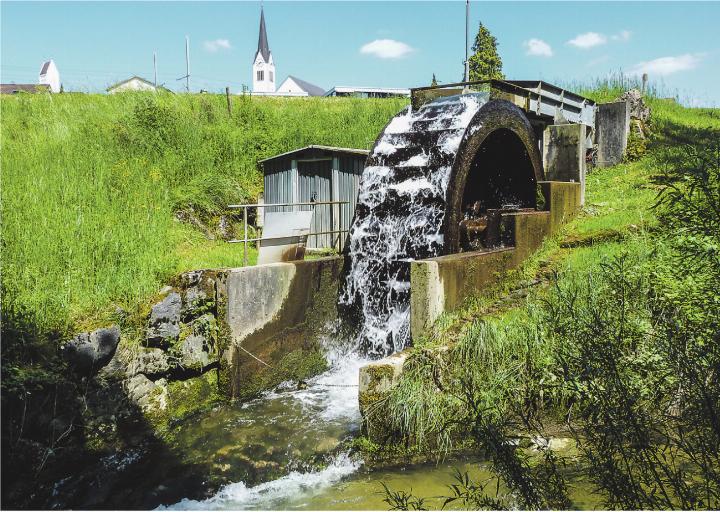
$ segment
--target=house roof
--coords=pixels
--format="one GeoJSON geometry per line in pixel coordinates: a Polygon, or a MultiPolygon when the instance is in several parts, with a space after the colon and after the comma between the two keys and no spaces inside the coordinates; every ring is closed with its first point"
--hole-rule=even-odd
{"type": "Polygon", "coordinates": [[[311,145],[300,148],[276,155],[260,160],[259,163],[262,163],[276,159],[314,150],[323,152],[336,153],[340,153],[363,156],[367,156],[369,154],[369,150],[353,148],[347,148],[317,145],[311,145]]]}
{"type": "Polygon", "coordinates": [[[109,91],[118,87],[133,80],[138,80],[146,84],[159,90],[170,91],[166,88],[161,86],[156,86],[151,82],[139,76],[136,75],[124,80],[116,83],[108,87],[105,91],[109,91]]]}
{"type": "Polygon", "coordinates": [[[261,53],[265,62],[269,62],[270,51],[268,42],[267,38],[266,27],[263,8],[261,6],[261,12],[259,34],[258,44],[258,48],[256,54],[261,53]]]}
{"type": "Polygon", "coordinates": [[[52,60],[48,60],[43,63],[40,73],[40,75],[45,75],[47,72],[51,62],[52,62],[52,60]]]}
{"type": "Polygon", "coordinates": [[[325,94],[325,90],[320,87],[310,83],[291,75],[287,77],[291,79],[310,96],[322,96],[325,94]]]}
{"type": "Polygon", "coordinates": [[[20,92],[34,93],[43,92],[49,92],[51,87],[47,84],[0,84],[0,94],[14,94],[20,92]]]}

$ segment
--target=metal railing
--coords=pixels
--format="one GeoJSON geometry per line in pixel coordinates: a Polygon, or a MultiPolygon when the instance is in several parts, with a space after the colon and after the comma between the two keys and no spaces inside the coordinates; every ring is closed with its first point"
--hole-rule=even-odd
{"type": "MultiPolygon", "coordinates": [[[[281,203],[268,203],[242,204],[228,205],[228,209],[243,209],[244,238],[229,240],[228,243],[243,243],[243,265],[247,267],[248,242],[256,242],[266,240],[280,240],[288,238],[289,235],[273,237],[248,238],[248,208],[290,207],[294,208],[298,206],[309,206],[313,207],[313,215],[315,206],[330,205],[344,205],[350,203],[347,201],[313,201],[309,202],[281,203]]],[[[308,233],[304,237],[317,236],[324,235],[339,234],[337,238],[333,237],[332,246],[334,249],[336,239],[338,250],[341,250],[341,235],[348,232],[348,229],[342,229],[342,208],[338,208],[338,223],[339,229],[334,230],[308,233]]]]}

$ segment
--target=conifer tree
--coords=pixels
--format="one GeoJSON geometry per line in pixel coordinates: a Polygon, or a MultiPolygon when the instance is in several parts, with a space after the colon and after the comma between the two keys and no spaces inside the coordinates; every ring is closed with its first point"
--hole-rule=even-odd
{"type": "Polygon", "coordinates": [[[433,72],[432,80],[430,85],[433,87],[436,87],[438,84],[435,74],[433,72]]]}
{"type": "Polygon", "coordinates": [[[473,81],[493,79],[505,79],[504,74],[502,72],[502,61],[497,49],[497,40],[485,26],[480,22],[479,28],[472,47],[472,54],[469,58],[469,80],[473,81]]]}

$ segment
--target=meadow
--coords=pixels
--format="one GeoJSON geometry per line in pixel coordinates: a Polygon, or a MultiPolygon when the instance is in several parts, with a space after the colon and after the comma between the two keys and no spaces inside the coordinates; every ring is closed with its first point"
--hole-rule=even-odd
{"type": "Polygon", "coordinates": [[[0,99],[2,143],[2,275],[4,331],[8,320],[18,319],[38,333],[55,332],[59,337],[118,307],[127,309],[157,292],[172,275],[189,269],[243,265],[241,247],[207,238],[206,234],[177,218],[178,214],[189,214],[212,228],[229,203],[254,202],[262,189],[262,176],[257,160],[310,144],[368,148],[387,121],[408,102],[404,100],[371,100],[347,98],[268,98],[232,97],[232,113],[228,113],[225,96],[134,93],[113,95],[64,94],[56,95],[19,95],[0,99]]]}

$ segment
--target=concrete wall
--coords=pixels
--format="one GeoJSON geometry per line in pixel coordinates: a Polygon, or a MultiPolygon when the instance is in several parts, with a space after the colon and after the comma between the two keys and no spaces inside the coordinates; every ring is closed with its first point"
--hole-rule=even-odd
{"type": "Polygon", "coordinates": [[[581,124],[548,125],[543,134],[543,160],[546,179],[550,181],[573,182],[580,183],[580,205],[584,204],[584,195],[586,168],[585,151],[586,127],[581,124]]]}
{"type": "Polygon", "coordinates": [[[337,300],[343,265],[342,257],[330,257],[321,259],[263,265],[218,271],[217,284],[219,319],[225,332],[225,382],[232,397],[247,398],[266,388],[279,384],[276,380],[288,378],[286,373],[301,379],[300,373],[310,369],[308,361],[321,361],[319,341],[327,326],[337,318],[337,300]]]}
{"type": "Polygon", "coordinates": [[[481,292],[483,288],[500,280],[508,270],[518,266],[533,252],[539,248],[546,236],[558,230],[579,209],[581,183],[549,182],[540,182],[546,201],[546,211],[509,213],[502,216],[503,230],[507,241],[505,248],[461,253],[411,262],[411,306],[410,319],[411,335],[415,339],[426,334],[440,314],[455,310],[467,299],[481,292]]]}
{"type": "Polygon", "coordinates": [[[630,126],[630,108],[628,103],[624,101],[609,103],[599,104],[596,117],[596,138],[598,146],[597,163],[598,167],[606,167],[618,164],[622,161],[627,144],[630,126]]]}

